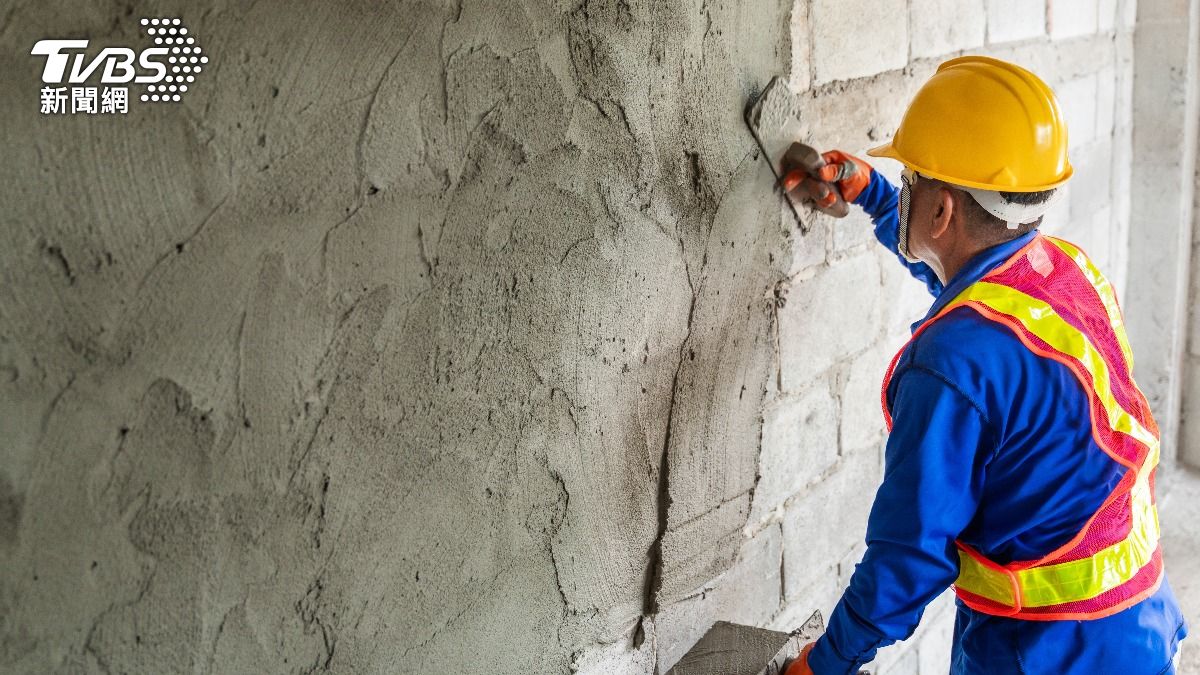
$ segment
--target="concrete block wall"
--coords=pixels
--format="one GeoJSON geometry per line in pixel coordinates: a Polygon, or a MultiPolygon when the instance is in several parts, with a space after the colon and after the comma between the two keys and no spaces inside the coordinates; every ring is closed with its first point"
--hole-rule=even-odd
{"type": "MultiPolygon", "coordinates": [[[[746,101],[777,73],[806,95],[809,140],[858,153],[892,134],[908,99],[942,59],[965,52],[992,54],[1028,65],[1058,89],[1070,116],[1078,180],[1047,228],[1084,244],[1121,288],[1130,212],[1118,189],[1129,181],[1130,2],[1100,3],[1079,21],[1064,2],[837,0],[714,3],[697,0],[586,0],[570,3],[425,2],[414,8],[368,2],[200,3],[179,10],[196,34],[211,40],[211,68],[183,104],[106,119],[38,115],[39,66],[28,46],[51,33],[135,40],[136,26],[120,5],[17,4],[0,32],[0,132],[11,159],[0,166],[7,192],[0,338],[0,670],[7,672],[477,672],[664,673],[716,619],[791,630],[817,608],[829,612],[862,554],[863,523],[883,467],[878,386],[885,364],[931,299],[874,240],[862,214],[840,221],[809,215],[806,235],[783,209],[741,116],[746,101]]],[[[942,597],[911,640],[879,655],[879,673],[944,672],[951,603],[942,597]]]]}
{"type": "MultiPolygon", "coordinates": [[[[0,36],[4,203],[0,319],[0,673],[470,673],[654,672],[691,645],[693,627],[713,617],[764,624],[780,605],[782,524],[744,536],[756,476],[765,393],[776,380],[771,294],[791,253],[771,177],[742,121],[745,102],[774,75],[788,72],[790,3],[704,3],[685,0],[494,3],[486,0],[328,3],[315,0],[286,4],[200,2],[175,5],[53,2],[10,6],[0,36]],[[211,62],[178,106],[131,106],[124,116],[42,116],[37,105],[42,63],[28,51],[39,38],[72,36],[139,45],[138,17],[177,11],[205,47],[211,62]]],[[[819,393],[797,406],[822,406],[812,428],[831,424],[819,393]]]]}

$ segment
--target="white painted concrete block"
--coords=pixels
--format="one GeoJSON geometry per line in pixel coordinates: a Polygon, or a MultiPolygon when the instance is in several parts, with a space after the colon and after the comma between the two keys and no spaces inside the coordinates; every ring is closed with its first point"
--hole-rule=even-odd
{"type": "Polygon", "coordinates": [[[853,207],[849,215],[841,219],[832,219],[831,227],[832,237],[832,253],[836,256],[864,246],[876,242],[873,231],[873,225],[868,215],[863,210],[853,207]]]}
{"type": "Polygon", "coordinates": [[[1096,138],[1096,125],[1097,77],[1093,74],[1065,82],[1053,87],[1067,122],[1069,143],[1072,150],[1090,142],[1096,138]]]}
{"type": "Polygon", "coordinates": [[[800,208],[801,218],[808,228],[807,233],[802,232],[797,225],[796,216],[780,195],[774,194],[780,199],[781,215],[781,228],[789,233],[790,251],[791,255],[786,267],[786,275],[790,278],[825,262],[827,255],[827,243],[831,236],[831,225],[826,217],[805,207],[800,208]]]}
{"type": "Polygon", "coordinates": [[[1101,209],[1109,207],[1112,202],[1112,139],[1105,139],[1076,149],[1072,151],[1071,158],[1075,171],[1071,181],[1071,198],[1070,217],[1073,222],[1081,224],[1089,223],[1093,214],[1101,209]]]}
{"type": "Polygon", "coordinates": [[[1137,0],[1120,0],[1119,17],[1120,28],[1125,31],[1133,30],[1136,24],[1137,14],[1137,0]]]}
{"type": "Polygon", "coordinates": [[[1065,225],[1047,233],[1054,235],[1078,246],[1087,253],[1091,254],[1091,249],[1088,228],[1091,222],[1081,221],[1068,221],[1065,225]]]}
{"type": "Polygon", "coordinates": [[[873,665],[872,672],[878,675],[920,675],[918,653],[915,645],[909,642],[900,642],[880,650],[873,665]]]}
{"type": "Polygon", "coordinates": [[[1117,23],[1118,0],[1096,0],[1097,10],[1097,24],[1098,32],[1104,33],[1115,31],[1117,23]]]}
{"type": "Polygon", "coordinates": [[[1131,61],[1123,64],[1116,69],[1116,78],[1114,117],[1114,128],[1119,129],[1127,129],[1132,127],[1133,93],[1133,65],[1131,61]]]}
{"type": "Polygon", "coordinates": [[[933,617],[933,624],[930,629],[921,639],[918,646],[919,671],[922,675],[929,674],[942,674],[950,672],[952,643],[953,639],[953,626],[951,621],[947,621],[943,616],[933,617]]]}
{"type": "Polygon", "coordinates": [[[935,625],[934,619],[943,619],[948,617],[952,620],[957,610],[955,603],[955,595],[952,589],[950,587],[927,605],[925,616],[930,619],[929,628],[935,625]]]}
{"type": "Polygon", "coordinates": [[[1111,206],[1106,206],[1092,215],[1089,231],[1089,241],[1083,244],[1084,248],[1097,266],[1106,276],[1112,274],[1114,256],[1112,248],[1113,240],[1113,232],[1117,226],[1114,220],[1111,206]]]}
{"type": "MultiPolygon", "coordinates": [[[[912,636],[907,640],[881,649],[869,669],[878,675],[895,675],[899,673],[914,675],[944,675],[949,670],[948,666],[940,669],[930,670],[926,667],[941,667],[935,657],[939,651],[939,641],[946,641],[952,638],[952,633],[954,614],[953,591],[947,590],[932,601],[926,608],[920,624],[912,636]],[[944,635],[939,635],[944,631],[950,631],[944,635]]],[[[948,661],[949,653],[947,641],[945,655],[948,661]]]]}
{"type": "Polygon", "coordinates": [[[881,382],[894,351],[889,341],[881,341],[878,345],[856,358],[848,369],[841,397],[841,444],[844,449],[863,449],[876,446],[886,430],[880,403],[881,382]]]}
{"type": "Polygon", "coordinates": [[[922,282],[914,278],[893,253],[880,246],[876,246],[875,251],[880,264],[885,302],[883,324],[887,338],[884,343],[884,350],[893,352],[909,337],[911,324],[921,319],[927,312],[934,300],[922,282]]]}
{"type": "Polygon", "coordinates": [[[814,83],[818,84],[872,75],[905,66],[908,60],[907,3],[903,0],[879,0],[866,9],[862,4],[839,0],[813,0],[810,11],[813,40],[814,83]]]}
{"type": "Polygon", "coordinates": [[[864,349],[873,343],[880,331],[879,312],[881,293],[878,264],[874,255],[866,252],[816,270],[807,280],[793,280],[787,290],[787,305],[779,311],[780,325],[780,355],[784,391],[797,391],[807,388],[816,376],[840,361],[864,349]]]}
{"type": "Polygon", "coordinates": [[[1046,34],[1046,0],[988,0],[987,11],[987,42],[993,44],[1039,37],[1046,34]]]}
{"type": "Polygon", "coordinates": [[[1131,217],[1131,202],[1130,193],[1132,153],[1132,131],[1126,127],[1114,135],[1113,144],[1112,206],[1113,212],[1113,230],[1111,238],[1111,263],[1113,268],[1106,273],[1120,297],[1125,287],[1128,273],[1128,257],[1131,217]]]}
{"type": "Polygon", "coordinates": [[[910,23],[911,54],[914,58],[931,57],[974,48],[984,44],[987,14],[982,0],[924,0],[912,5],[910,23]]]}
{"type": "Polygon", "coordinates": [[[845,455],[843,463],[831,477],[816,486],[810,493],[789,505],[783,517],[784,563],[784,592],[788,600],[798,599],[798,592],[810,583],[812,570],[825,569],[831,560],[839,559],[864,539],[867,518],[881,476],[874,452],[856,452],[845,455]]]}
{"type": "Polygon", "coordinates": [[[803,580],[794,584],[802,590],[796,592],[791,601],[786,601],[778,613],[765,627],[773,630],[790,631],[800,626],[818,609],[827,620],[844,590],[837,582],[836,570],[832,567],[824,567],[819,569],[808,570],[803,580]]]}
{"type": "Polygon", "coordinates": [[[1114,212],[1113,217],[1113,230],[1110,247],[1111,253],[1110,268],[1105,270],[1105,274],[1114,289],[1119,303],[1124,305],[1124,290],[1127,285],[1129,260],[1128,250],[1129,222],[1127,215],[1123,216],[1114,212]]]}
{"type": "Polygon", "coordinates": [[[844,589],[848,587],[851,578],[857,566],[861,561],[866,551],[866,547],[865,542],[856,542],[854,546],[842,556],[837,565],[837,576],[839,588],[844,589]]]}
{"type": "Polygon", "coordinates": [[[826,382],[818,382],[804,394],[785,394],[771,404],[764,413],[759,473],[760,477],[755,491],[750,521],[757,522],[792,495],[802,490],[835,464],[838,458],[838,405],[826,382]]]}
{"type": "Polygon", "coordinates": [[[1095,33],[1098,27],[1098,5],[1097,0],[1054,0],[1048,3],[1049,15],[1048,20],[1049,32],[1052,38],[1061,39],[1095,33]]]}
{"type": "Polygon", "coordinates": [[[1109,68],[1097,73],[1097,96],[1095,106],[1095,133],[1098,138],[1109,137],[1113,132],[1115,120],[1117,77],[1117,72],[1115,68],[1109,68]]]}
{"type": "Polygon", "coordinates": [[[1072,197],[1072,189],[1070,181],[1065,186],[1058,188],[1064,193],[1055,204],[1043,217],[1042,224],[1039,229],[1048,234],[1057,234],[1070,224],[1070,212],[1072,197]]]}
{"type": "Polygon", "coordinates": [[[1107,276],[1110,270],[1111,250],[1112,213],[1110,208],[1106,207],[1085,218],[1074,221],[1056,235],[1076,245],[1083,250],[1101,271],[1107,276]]]}

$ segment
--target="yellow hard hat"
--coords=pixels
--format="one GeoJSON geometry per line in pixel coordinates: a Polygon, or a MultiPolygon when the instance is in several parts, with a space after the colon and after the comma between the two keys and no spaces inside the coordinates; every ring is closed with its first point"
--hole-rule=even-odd
{"type": "Polygon", "coordinates": [[[867,151],[870,156],[894,158],[921,174],[956,185],[993,191],[1030,192],[1053,189],[1065,183],[1074,173],[1068,159],[1068,143],[1066,123],[1053,91],[1036,75],[1014,64],[984,56],[965,56],[944,62],[916,94],[891,142],[867,151]]]}

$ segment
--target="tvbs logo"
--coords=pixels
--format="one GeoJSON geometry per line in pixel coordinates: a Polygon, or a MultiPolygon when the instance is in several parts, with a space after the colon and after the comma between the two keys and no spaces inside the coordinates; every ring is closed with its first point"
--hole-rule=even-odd
{"type": "Polygon", "coordinates": [[[41,114],[128,113],[129,85],[138,86],[141,102],[179,103],[209,60],[180,18],[141,18],[141,28],[155,45],[138,51],[127,47],[106,47],[93,57],[87,55],[88,40],[41,39],[32,48],[31,55],[45,57],[42,75],[41,114]]]}

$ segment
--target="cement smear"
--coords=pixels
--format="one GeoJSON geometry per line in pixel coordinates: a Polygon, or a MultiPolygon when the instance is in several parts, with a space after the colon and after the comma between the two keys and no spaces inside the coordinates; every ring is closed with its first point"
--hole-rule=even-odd
{"type": "Polygon", "coordinates": [[[756,486],[762,402],[777,380],[772,343],[772,291],[788,266],[790,229],[741,118],[746,100],[789,63],[789,4],[660,0],[463,2],[200,2],[177,8],[213,55],[208,71],[181,105],[132,107],[128,116],[42,117],[36,108],[41,62],[27,53],[35,40],[69,35],[126,44],[137,40],[136,18],[159,8],[119,3],[10,2],[0,26],[4,282],[0,293],[0,671],[25,673],[132,672],[569,672],[618,647],[654,669],[657,613],[731,566],[756,486]]]}

